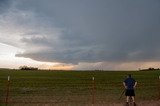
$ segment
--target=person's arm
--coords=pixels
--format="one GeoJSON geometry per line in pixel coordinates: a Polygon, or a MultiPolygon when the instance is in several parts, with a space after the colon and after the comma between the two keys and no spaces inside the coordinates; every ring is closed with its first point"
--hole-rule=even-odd
{"type": "Polygon", "coordinates": [[[125,88],[126,90],[127,88],[127,87],[124,81],[123,84],[125,88]]]}
{"type": "Polygon", "coordinates": [[[137,84],[137,82],[135,82],[134,87],[135,88],[137,84]]]}

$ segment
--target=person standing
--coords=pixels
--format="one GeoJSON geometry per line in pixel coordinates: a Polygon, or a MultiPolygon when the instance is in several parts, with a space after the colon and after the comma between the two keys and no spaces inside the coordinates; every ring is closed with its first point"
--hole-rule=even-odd
{"type": "Polygon", "coordinates": [[[124,79],[123,84],[126,90],[125,92],[126,100],[126,106],[129,106],[129,100],[131,96],[134,106],[136,106],[135,99],[135,88],[137,84],[137,83],[134,78],[133,79],[130,73],[125,80],[124,79]]]}

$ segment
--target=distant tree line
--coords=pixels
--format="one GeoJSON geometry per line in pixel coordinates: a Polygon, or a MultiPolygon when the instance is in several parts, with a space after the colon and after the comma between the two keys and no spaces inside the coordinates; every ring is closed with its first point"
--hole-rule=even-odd
{"type": "Polygon", "coordinates": [[[20,66],[19,69],[22,70],[38,70],[38,68],[25,66],[20,66]]]}
{"type": "Polygon", "coordinates": [[[147,69],[139,69],[139,71],[160,71],[160,68],[149,68],[147,69]]]}

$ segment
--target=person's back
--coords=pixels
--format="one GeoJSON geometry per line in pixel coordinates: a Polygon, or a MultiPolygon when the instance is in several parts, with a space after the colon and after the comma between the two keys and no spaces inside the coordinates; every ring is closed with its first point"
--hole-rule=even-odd
{"type": "Polygon", "coordinates": [[[125,89],[134,89],[135,82],[136,82],[133,78],[129,77],[130,78],[125,79],[125,81],[124,81],[126,86],[128,87],[125,89]]]}

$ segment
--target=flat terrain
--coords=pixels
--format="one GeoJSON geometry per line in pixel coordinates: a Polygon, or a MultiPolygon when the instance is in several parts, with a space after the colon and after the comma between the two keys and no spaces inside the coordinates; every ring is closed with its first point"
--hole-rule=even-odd
{"type": "Polygon", "coordinates": [[[125,99],[124,94],[120,100],[119,98],[121,94],[124,89],[122,85],[123,80],[125,79],[127,74],[132,74],[138,83],[136,90],[136,100],[139,105],[148,106],[160,106],[158,101],[160,97],[160,81],[159,79],[160,71],[84,71],[31,71],[9,70],[0,69],[0,106],[4,106],[5,102],[7,86],[7,76],[9,75],[11,78],[9,88],[9,97],[8,95],[9,102],[9,106],[19,106],[23,105],[28,106],[56,106],[54,105],[63,106],[78,106],[91,105],[93,101],[94,104],[102,106],[123,106],[125,99]],[[95,79],[95,83],[93,83],[92,78],[93,76],[95,79]]]}

